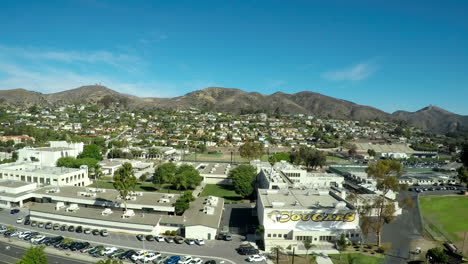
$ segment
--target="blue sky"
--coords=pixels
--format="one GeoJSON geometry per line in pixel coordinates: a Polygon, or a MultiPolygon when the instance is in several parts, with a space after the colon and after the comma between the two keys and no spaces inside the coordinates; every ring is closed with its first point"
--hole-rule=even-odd
{"type": "Polygon", "coordinates": [[[270,94],[279,91],[291,93],[307,90],[376,107],[388,112],[400,109],[414,111],[431,104],[468,116],[468,0],[433,1],[329,0],[317,1],[202,1],[108,1],[94,0],[20,1],[6,0],[0,2],[0,89],[23,88],[47,93],[65,90],[88,84],[100,83],[118,91],[139,96],[170,97],[211,86],[227,87],[270,94]]]}

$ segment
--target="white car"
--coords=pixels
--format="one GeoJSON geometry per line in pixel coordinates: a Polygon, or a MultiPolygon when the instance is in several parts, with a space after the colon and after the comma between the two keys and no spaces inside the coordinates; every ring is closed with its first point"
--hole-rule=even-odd
{"type": "Polygon", "coordinates": [[[33,242],[33,244],[37,243],[46,238],[44,235],[40,235],[30,240],[32,244],[33,242]]]}
{"type": "Polygon", "coordinates": [[[205,243],[203,239],[195,239],[195,243],[198,245],[204,245],[205,243]]]}
{"type": "Polygon", "coordinates": [[[23,231],[25,232],[21,232],[18,236],[18,238],[23,239],[24,238],[32,232],[29,231],[23,231]]]}
{"type": "Polygon", "coordinates": [[[148,252],[144,250],[139,250],[141,251],[136,252],[136,254],[131,257],[133,261],[136,261],[144,259],[144,258],[148,253],[148,252]]]}
{"type": "Polygon", "coordinates": [[[162,236],[155,236],[155,240],[158,242],[163,242],[164,241],[164,237],[162,236]]]}
{"type": "Polygon", "coordinates": [[[203,263],[202,259],[198,258],[194,258],[190,263],[191,264],[203,264],[203,263]]]}
{"type": "Polygon", "coordinates": [[[151,252],[147,254],[146,254],[143,259],[144,262],[147,263],[145,262],[150,262],[161,256],[161,253],[155,252],[151,252]]]}
{"type": "Polygon", "coordinates": [[[183,257],[179,260],[178,264],[188,264],[193,260],[192,256],[188,256],[188,255],[183,257]]]}
{"type": "Polygon", "coordinates": [[[23,222],[24,218],[23,217],[19,217],[18,219],[17,217],[16,223],[21,224],[23,222]]]}
{"type": "Polygon", "coordinates": [[[253,255],[249,257],[248,260],[250,262],[259,262],[266,261],[266,257],[262,255],[253,255]]]}
{"type": "Polygon", "coordinates": [[[118,249],[115,247],[107,247],[103,250],[102,255],[106,255],[110,254],[118,249]]]}

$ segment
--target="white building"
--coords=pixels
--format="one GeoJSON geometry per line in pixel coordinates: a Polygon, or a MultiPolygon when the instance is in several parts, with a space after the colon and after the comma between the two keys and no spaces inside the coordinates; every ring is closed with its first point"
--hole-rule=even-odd
{"type": "Polygon", "coordinates": [[[86,186],[92,183],[88,177],[88,169],[84,168],[76,169],[77,168],[54,167],[47,167],[28,162],[24,162],[22,163],[8,163],[0,165],[0,180],[13,180],[31,183],[35,183],[39,186],[45,186],[49,185],[60,186],[86,186]]]}
{"type": "Polygon", "coordinates": [[[344,177],[333,173],[318,173],[314,172],[310,173],[305,170],[284,161],[275,164],[269,167],[262,163],[252,163],[257,166],[259,172],[258,177],[259,187],[265,189],[276,189],[299,188],[303,189],[306,188],[324,188],[335,187],[342,188],[344,181],[344,177]]]}
{"type": "Polygon", "coordinates": [[[79,153],[83,151],[84,144],[82,142],[78,143],[69,143],[65,141],[49,141],[50,147],[30,148],[25,148],[18,150],[18,162],[35,162],[43,166],[47,166],[51,167],[55,166],[58,159],[62,157],[77,157],[79,153]]]}
{"type": "Polygon", "coordinates": [[[359,217],[354,208],[340,196],[326,189],[304,190],[293,189],[289,190],[258,189],[257,212],[260,225],[264,226],[264,232],[263,237],[265,245],[265,249],[268,253],[272,247],[279,246],[283,247],[286,251],[290,252],[294,249],[296,253],[305,253],[305,249],[303,245],[303,240],[310,239],[313,244],[328,243],[337,239],[343,234],[351,241],[358,241],[360,238],[359,217]]]}

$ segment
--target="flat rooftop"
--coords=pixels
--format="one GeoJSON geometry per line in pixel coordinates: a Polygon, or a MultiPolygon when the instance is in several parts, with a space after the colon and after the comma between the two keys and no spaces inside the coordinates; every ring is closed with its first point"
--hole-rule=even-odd
{"type": "Polygon", "coordinates": [[[31,185],[37,184],[35,183],[26,182],[11,180],[0,180],[0,187],[15,188],[31,185]]]}
{"type": "Polygon", "coordinates": [[[264,207],[276,208],[291,209],[303,209],[322,208],[326,207],[330,208],[334,208],[336,204],[340,201],[330,194],[330,191],[327,189],[307,189],[303,190],[301,189],[279,190],[259,189],[259,195],[261,200],[264,207]]]}
{"type": "Polygon", "coordinates": [[[69,151],[74,150],[76,149],[65,147],[39,147],[41,148],[37,148],[29,149],[35,151],[48,152],[65,151],[69,151]]]}
{"type": "Polygon", "coordinates": [[[73,172],[84,171],[84,169],[74,168],[58,167],[54,167],[44,166],[28,163],[5,163],[7,164],[2,164],[0,167],[1,170],[6,170],[19,173],[24,172],[31,172],[33,173],[44,174],[61,175],[67,173],[73,172]]]}
{"type": "Polygon", "coordinates": [[[55,203],[35,203],[30,206],[29,210],[33,212],[35,211],[38,212],[49,213],[57,215],[77,217],[89,219],[93,219],[107,221],[138,224],[149,225],[155,226],[161,216],[160,214],[152,213],[143,213],[139,211],[135,211],[135,215],[129,218],[122,218],[123,212],[123,208],[112,208],[113,213],[105,216],[101,214],[105,207],[99,208],[79,207],[78,211],[72,212],[66,212],[67,205],[59,210],[55,210],[55,203]]]}
{"type": "MultiPolygon", "coordinates": [[[[78,195],[79,192],[87,192],[88,189],[96,189],[94,188],[81,187],[73,186],[60,186],[58,189],[61,191],[57,193],[49,193],[48,191],[52,189],[56,189],[56,186],[49,186],[38,189],[34,192],[45,196],[56,197],[60,202],[60,197],[65,198],[83,199],[89,201],[102,200],[114,202],[123,203],[123,200],[117,198],[119,195],[118,191],[111,189],[102,189],[106,192],[99,192],[93,197],[89,197],[78,195]]],[[[133,204],[138,205],[159,206],[163,206],[172,207],[172,205],[177,199],[181,195],[177,194],[169,194],[174,196],[168,199],[168,193],[148,192],[140,192],[144,195],[136,196],[136,201],[128,200],[127,203],[129,205],[133,204]],[[163,198],[170,200],[166,203],[160,203],[159,200],[163,198]]]]}
{"type": "Polygon", "coordinates": [[[201,173],[199,174],[210,175],[210,174],[217,175],[227,175],[228,171],[232,169],[238,166],[236,165],[231,165],[230,163],[226,163],[206,162],[192,162],[191,164],[201,173]]]}

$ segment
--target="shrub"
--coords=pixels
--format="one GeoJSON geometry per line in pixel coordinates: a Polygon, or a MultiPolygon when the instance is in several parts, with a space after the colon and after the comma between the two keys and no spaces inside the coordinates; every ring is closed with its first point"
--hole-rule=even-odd
{"type": "Polygon", "coordinates": [[[174,230],[170,232],[171,237],[172,236],[176,236],[177,235],[177,231],[174,230]]]}
{"type": "Polygon", "coordinates": [[[383,247],[379,247],[376,251],[376,252],[381,254],[385,253],[385,249],[383,247]]]}
{"type": "Polygon", "coordinates": [[[172,233],[171,232],[170,230],[166,230],[164,233],[164,235],[168,236],[172,233]]]}

